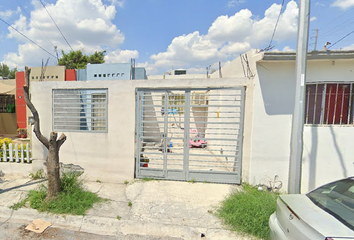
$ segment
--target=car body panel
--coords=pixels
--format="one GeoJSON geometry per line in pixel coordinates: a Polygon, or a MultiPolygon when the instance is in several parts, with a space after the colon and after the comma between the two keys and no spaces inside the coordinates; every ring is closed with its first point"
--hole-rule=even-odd
{"type": "Polygon", "coordinates": [[[332,240],[349,239],[354,240],[354,231],[352,223],[354,219],[354,213],[352,220],[351,213],[354,209],[351,204],[353,199],[346,203],[344,209],[344,201],[348,200],[347,196],[339,195],[343,198],[332,197],[337,193],[342,194],[339,190],[343,183],[349,183],[351,193],[354,193],[354,184],[352,184],[352,178],[342,179],[342,180],[330,183],[316,189],[305,195],[298,194],[280,195],[277,201],[277,209],[275,213],[270,216],[269,223],[272,240],[290,240],[294,239],[309,240],[324,240],[328,238],[332,240]],[[346,222],[340,217],[346,217],[346,222]],[[332,215],[336,213],[340,215],[332,215]],[[325,198],[319,198],[325,196],[325,198]],[[331,210],[330,212],[327,207],[331,210]],[[319,201],[314,199],[319,199],[319,201]]]}

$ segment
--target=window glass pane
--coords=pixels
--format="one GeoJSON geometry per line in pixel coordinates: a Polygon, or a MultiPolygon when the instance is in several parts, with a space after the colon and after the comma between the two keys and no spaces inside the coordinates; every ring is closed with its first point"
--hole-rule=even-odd
{"type": "Polygon", "coordinates": [[[320,124],[321,116],[321,109],[324,84],[315,84],[311,85],[307,85],[306,90],[306,116],[305,123],[308,124],[320,124]]]}
{"type": "Polygon", "coordinates": [[[349,95],[350,85],[348,84],[327,84],[326,96],[325,109],[325,122],[328,124],[347,124],[348,118],[349,95]]]}

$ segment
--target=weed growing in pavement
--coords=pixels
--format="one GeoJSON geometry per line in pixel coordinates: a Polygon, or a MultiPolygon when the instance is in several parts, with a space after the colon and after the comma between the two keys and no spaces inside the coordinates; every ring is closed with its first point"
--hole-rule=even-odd
{"type": "Polygon", "coordinates": [[[129,208],[130,207],[132,207],[132,202],[130,200],[128,203],[129,208]]]}
{"type": "Polygon", "coordinates": [[[121,220],[121,218],[118,214],[116,218],[118,219],[116,220],[121,220]]]}
{"type": "Polygon", "coordinates": [[[221,205],[217,211],[216,215],[223,220],[223,222],[230,226],[232,230],[255,236],[264,239],[268,239],[269,237],[270,231],[268,223],[270,215],[276,210],[276,201],[279,195],[279,194],[266,191],[260,191],[256,188],[249,185],[245,184],[242,191],[236,192],[232,194],[225,200],[221,204],[221,205]]]}
{"type": "Polygon", "coordinates": [[[44,176],[43,169],[39,169],[36,173],[30,173],[29,175],[33,180],[44,179],[44,176]]]}
{"type": "Polygon", "coordinates": [[[149,178],[142,178],[141,180],[144,182],[153,181],[155,179],[149,178]]]}
{"type": "Polygon", "coordinates": [[[19,202],[14,204],[11,206],[10,205],[10,209],[17,210],[22,207],[25,206],[25,205],[28,200],[27,198],[19,202]]]}
{"type": "Polygon", "coordinates": [[[124,183],[124,184],[128,185],[126,184],[129,184],[129,181],[125,180],[124,183]]]}
{"type": "Polygon", "coordinates": [[[197,181],[195,180],[197,179],[193,178],[187,182],[191,183],[195,183],[197,181]]]}
{"type": "Polygon", "coordinates": [[[45,185],[41,185],[37,190],[30,190],[27,199],[16,204],[14,204],[13,209],[17,208],[24,206],[28,200],[30,207],[36,209],[41,212],[45,211],[57,214],[65,214],[80,215],[84,215],[88,209],[92,208],[93,204],[103,201],[105,199],[99,198],[97,194],[84,190],[82,180],[79,180],[77,174],[72,174],[68,173],[70,174],[65,174],[61,177],[60,186],[61,191],[55,199],[48,201],[45,199],[47,194],[47,188],[45,185]]]}
{"type": "Polygon", "coordinates": [[[101,182],[98,178],[96,181],[97,183],[101,183],[101,182]]]}

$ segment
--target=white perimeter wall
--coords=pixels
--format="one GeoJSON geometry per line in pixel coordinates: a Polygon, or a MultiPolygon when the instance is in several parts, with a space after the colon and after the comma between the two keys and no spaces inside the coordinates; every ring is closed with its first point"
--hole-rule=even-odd
{"type": "MultiPolygon", "coordinates": [[[[31,88],[31,92],[32,100],[38,111],[40,116],[41,131],[47,138],[52,130],[52,89],[57,88],[61,89],[66,88],[108,88],[108,133],[70,132],[64,132],[67,136],[67,140],[62,146],[60,152],[60,161],[64,163],[70,163],[77,164],[84,168],[87,178],[94,181],[97,180],[108,182],[123,182],[134,178],[135,158],[134,160],[135,148],[135,90],[137,87],[156,88],[174,88],[227,87],[248,86],[249,80],[233,78],[234,79],[211,79],[195,80],[191,79],[181,80],[143,80],[99,81],[57,82],[40,82],[32,83],[31,88]]],[[[32,133],[33,151],[33,157],[36,159],[45,159],[47,151],[32,133]]],[[[249,134],[244,139],[244,151],[247,156],[250,148],[249,134]]],[[[246,113],[245,120],[245,132],[248,132],[250,128],[250,113],[246,113]]],[[[243,170],[247,176],[249,164],[244,164],[243,170]]],[[[244,159],[245,163],[250,160],[244,159]]],[[[251,98],[248,103],[252,102],[251,98]]],[[[252,93],[248,95],[251,97],[252,93]]]]}
{"type": "MultiPolygon", "coordinates": [[[[294,102],[295,86],[295,61],[281,62],[268,62],[257,63],[257,73],[255,79],[253,114],[252,142],[249,180],[251,184],[268,183],[277,175],[283,184],[282,191],[287,191],[290,149],[291,122],[294,102]]],[[[340,178],[354,175],[354,149],[353,144],[354,126],[309,126],[304,127],[304,144],[302,182],[302,193],[328,182],[340,178]]],[[[354,61],[327,61],[309,61],[308,68],[307,82],[326,81],[354,81],[354,61]]]]}

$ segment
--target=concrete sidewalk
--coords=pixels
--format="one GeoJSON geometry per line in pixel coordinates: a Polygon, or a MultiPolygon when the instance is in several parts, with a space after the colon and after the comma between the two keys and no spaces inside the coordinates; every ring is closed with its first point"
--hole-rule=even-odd
{"type": "Polygon", "coordinates": [[[253,239],[242,236],[227,230],[212,213],[217,205],[229,194],[238,187],[234,185],[202,183],[195,183],[164,181],[145,181],[136,180],[128,184],[120,184],[89,182],[84,183],[88,190],[95,192],[100,196],[111,200],[97,205],[87,212],[86,216],[58,215],[39,213],[36,209],[22,208],[15,211],[8,207],[25,198],[29,190],[36,188],[42,181],[34,181],[27,177],[19,176],[5,176],[0,179],[0,218],[7,219],[27,220],[31,221],[38,218],[52,223],[54,227],[63,228],[71,230],[110,236],[135,235],[154,236],[165,239],[253,239]]]}

